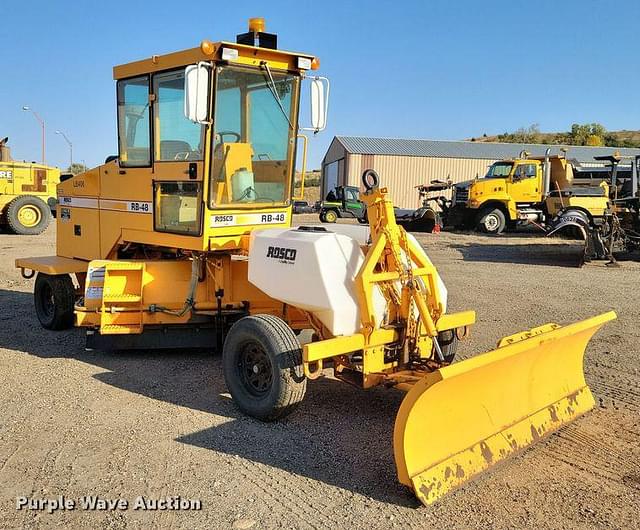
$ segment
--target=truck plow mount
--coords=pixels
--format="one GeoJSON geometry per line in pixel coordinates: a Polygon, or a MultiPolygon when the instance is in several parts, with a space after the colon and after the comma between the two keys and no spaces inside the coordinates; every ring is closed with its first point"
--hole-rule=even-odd
{"type": "Polygon", "coordinates": [[[584,352],[590,339],[603,324],[617,317],[613,311],[563,327],[548,324],[520,334],[503,338],[494,350],[439,369],[420,379],[408,392],[399,409],[394,429],[394,452],[399,481],[412,489],[423,504],[428,505],[514,453],[527,447],[593,408],[594,400],[585,380],[583,369],[584,352]]]}

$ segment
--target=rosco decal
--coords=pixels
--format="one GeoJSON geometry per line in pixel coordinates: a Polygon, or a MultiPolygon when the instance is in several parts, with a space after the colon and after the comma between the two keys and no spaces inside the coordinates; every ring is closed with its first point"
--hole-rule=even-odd
{"type": "Polygon", "coordinates": [[[291,248],[268,246],[266,257],[279,260],[280,263],[284,263],[293,264],[295,261],[298,250],[291,248]]]}

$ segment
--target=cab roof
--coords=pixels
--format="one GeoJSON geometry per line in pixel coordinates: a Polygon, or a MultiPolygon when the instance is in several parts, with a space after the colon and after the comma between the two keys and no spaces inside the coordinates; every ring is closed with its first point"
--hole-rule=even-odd
{"type": "Polygon", "coordinates": [[[199,47],[184,50],[162,55],[154,55],[149,58],[116,66],[113,69],[113,78],[117,80],[182,67],[202,61],[212,61],[258,67],[262,61],[266,61],[272,69],[302,72],[306,70],[298,66],[298,58],[314,59],[313,55],[303,53],[251,46],[223,41],[214,43],[204,40],[199,47]],[[228,61],[223,60],[222,55],[223,49],[237,50],[238,54],[236,59],[228,61]]]}

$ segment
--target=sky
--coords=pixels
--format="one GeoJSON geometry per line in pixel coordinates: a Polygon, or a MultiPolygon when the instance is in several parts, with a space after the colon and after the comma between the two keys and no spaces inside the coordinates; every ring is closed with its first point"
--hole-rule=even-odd
{"type": "MultiPolygon", "coordinates": [[[[567,131],[572,123],[601,122],[608,130],[640,129],[638,90],[640,86],[640,2],[633,0],[448,1],[444,0],[402,2],[381,0],[251,1],[96,1],[32,0],[14,3],[2,12],[0,31],[2,74],[0,86],[0,137],[9,136],[14,159],[41,160],[41,129],[33,115],[21,109],[27,104],[46,121],[47,164],[67,167],[70,149],[56,130],[62,130],[73,143],[74,160],[94,167],[116,152],[114,65],[200,45],[201,40],[235,40],[235,35],[246,31],[248,17],[265,16],[268,32],[278,33],[279,48],[310,53],[320,57],[320,73],[332,80],[328,127],[309,142],[309,166],[317,169],[334,135],[351,135],[452,140],[497,134],[538,123],[542,131],[567,131]]],[[[306,107],[301,113],[301,125],[309,121],[306,107]]]]}

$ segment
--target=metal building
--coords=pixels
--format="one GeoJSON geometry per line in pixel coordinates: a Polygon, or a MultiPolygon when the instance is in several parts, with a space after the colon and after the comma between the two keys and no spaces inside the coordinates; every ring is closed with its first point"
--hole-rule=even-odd
{"type": "Polygon", "coordinates": [[[490,143],[464,141],[442,141],[342,136],[335,136],[332,141],[322,162],[322,174],[321,197],[326,196],[327,192],[338,185],[360,186],[360,177],[365,169],[372,168],[378,172],[384,186],[388,187],[395,206],[407,208],[416,208],[419,201],[415,186],[437,179],[458,182],[484,175],[489,165],[498,160],[517,157],[523,149],[533,156],[543,156],[547,148],[551,148],[551,154],[559,154],[561,149],[566,149],[566,157],[584,165],[598,165],[592,157],[612,154],[618,151],[621,155],[640,156],[640,149],[527,144],[490,143]]]}

